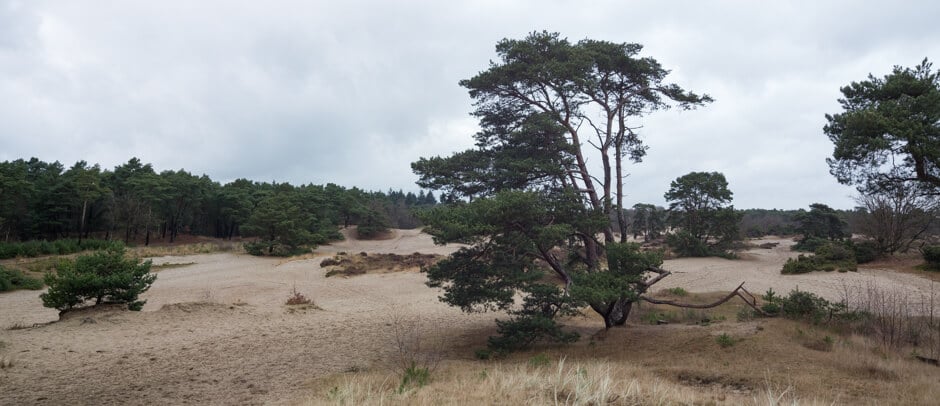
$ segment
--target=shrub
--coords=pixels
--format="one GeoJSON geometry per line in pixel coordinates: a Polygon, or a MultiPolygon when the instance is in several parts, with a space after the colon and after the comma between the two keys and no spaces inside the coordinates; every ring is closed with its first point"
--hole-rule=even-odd
{"type": "Polygon", "coordinates": [[[529,359],[528,364],[533,367],[541,367],[551,365],[551,360],[545,353],[541,353],[534,356],[529,359]]]}
{"type": "Polygon", "coordinates": [[[726,333],[723,333],[716,337],[716,342],[723,348],[727,348],[732,346],[736,343],[735,339],[726,333]]]}
{"type": "Polygon", "coordinates": [[[80,242],[74,239],[61,239],[50,242],[43,241],[7,242],[0,243],[0,259],[6,259],[18,257],[35,257],[43,255],[63,255],[70,254],[87,250],[98,250],[107,248],[121,243],[107,240],[103,240],[85,239],[80,242]]]}
{"type": "Polygon", "coordinates": [[[852,245],[855,256],[856,262],[860,264],[871,262],[875,260],[880,256],[880,252],[875,241],[862,241],[852,245]]]}
{"type": "Polygon", "coordinates": [[[688,295],[688,291],[681,287],[675,287],[673,288],[665,289],[665,292],[675,296],[686,296],[688,295]]]}
{"type": "Polygon", "coordinates": [[[827,300],[809,292],[801,291],[795,289],[790,292],[788,296],[779,299],[780,314],[787,318],[808,320],[816,324],[826,321],[827,322],[836,316],[841,316],[846,313],[846,306],[841,303],[832,303],[827,300]]]}
{"type": "Polygon", "coordinates": [[[292,293],[288,298],[285,304],[288,305],[304,305],[312,303],[312,301],[294,287],[292,293]]]}
{"type": "Polygon", "coordinates": [[[89,301],[94,301],[94,305],[105,303],[126,303],[129,310],[140,310],[145,302],[138,300],[139,295],[149,289],[156,278],[155,274],[150,274],[151,261],[142,262],[138,259],[125,259],[125,248],[119,245],[88,255],[79,256],[75,261],[66,263],[58,269],[56,273],[47,273],[44,280],[49,287],[48,291],[40,296],[45,307],[58,309],[61,314],[83,305],[89,301]]]}
{"type": "Polygon", "coordinates": [[[430,380],[430,370],[426,367],[420,367],[415,363],[413,362],[408,368],[407,367],[401,377],[401,381],[398,389],[398,393],[403,393],[407,387],[419,388],[425,386],[430,380]]]}
{"type": "Polygon", "coordinates": [[[926,268],[930,270],[940,271],[940,246],[926,246],[921,249],[923,257],[927,264],[926,268]]]}
{"type": "Polygon", "coordinates": [[[681,257],[706,257],[711,255],[711,249],[708,245],[684,230],[667,236],[667,244],[672,247],[676,254],[681,257]]]}
{"type": "Polygon", "coordinates": [[[800,274],[819,270],[844,272],[857,270],[857,264],[853,247],[850,242],[824,241],[824,243],[816,247],[815,251],[815,255],[808,256],[801,254],[795,259],[788,259],[782,268],[781,273],[786,274],[800,274]]]}
{"type": "Polygon", "coordinates": [[[579,334],[573,332],[569,333],[562,330],[560,325],[552,318],[539,315],[529,315],[525,317],[515,317],[509,320],[496,320],[499,336],[489,337],[487,346],[497,354],[503,354],[527,348],[535,342],[541,340],[552,341],[562,343],[570,343],[578,340],[579,334]]]}
{"type": "Polygon", "coordinates": [[[244,243],[244,248],[248,254],[256,256],[270,256],[287,257],[302,254],[309,251],[309,248],[301,246],[293,246],[274,240],[266,240],[262,241],[248,242],[244,243]]]}
{"type": "Polygon", "coordinates": [[[21,271],[12,269],[7,269],[0,266],[0,292],[16,290],[20,289],[39,290],[44,286],[41,280],[29,277],[21,271]]]}
{"type": "Polygon", "coordinates": [[[792,246],[792,250],[799,251],[815,252],[818,247],[822,245],[826,244],[830,242],[828,239],[816,237],[810,237],[801,239],[797,244],[792,246]]]}

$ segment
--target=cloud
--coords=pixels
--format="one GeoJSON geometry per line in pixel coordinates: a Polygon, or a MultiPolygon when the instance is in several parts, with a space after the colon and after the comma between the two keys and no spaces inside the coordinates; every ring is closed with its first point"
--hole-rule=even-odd
{"type": "Polygon", "coordinates": [[[821,132],[824,114],[837,111],[838,88],[871,72],[881,75],[897,64],[909,66],[940,52],[940,30],[930,19],[940,11],[932,2],[906,2],[886,7],[876,2],[797,3],[709,2],[593,2],[573,7],[567,2],[471,2],[287,1],[268,3],[170,0],[159,2],[125,1],[100,3],[25,1],[0,4],[0,160],[37,157],[67,164],[81,159],[112,167],[136,156],[162,170],[183,168],[222,181],[244,178],[262,181],[329,182],[372,189],[416,189],[409,163],[423,156],[444,155],[470,147],[476,126],[469,114],[472,102],[457,82],[485,69],[497,40],[543,29],[560,32],[573,40],[588,38],[645,44],[645,52],[673,70],[670,80],[693,90],[713,94],[717,102],[696,112],[663,111],[642,119],[644,137],[651,149],[644,163],[630,167],[629,200],[660,202],[670,180],[693,170],[719,170],[727,175],[739,207],[804,207],[815,200],[850,208],[852,188],[836,185],[824,162],[832,147],[821,132]]]}

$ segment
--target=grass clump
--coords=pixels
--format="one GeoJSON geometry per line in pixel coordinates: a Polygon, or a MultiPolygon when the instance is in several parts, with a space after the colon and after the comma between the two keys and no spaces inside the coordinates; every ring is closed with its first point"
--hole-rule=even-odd
{"type": "Polygon", "coordinates": [[[688,295],[688,291],[681,287],[673,287],[675,288],[670,288],[663,290],[667,293],[671,295],[677,296],[681,296],[683,297],[688,295]]]}
{"type": "Polygon", "coordinates": [[[716,343],[722,348],[728,348],[734,346],[738,340],[726,333],[722,333],[716,337],[716,343]]]}
{"type": "Polygon", "coordinates": [[[397,392],[400,394],[409,388],[422,388],[430,382],[431,373],[429,368],[418,366],[416,362],[412,362],[402,373],[401,380],[397,392]]]}

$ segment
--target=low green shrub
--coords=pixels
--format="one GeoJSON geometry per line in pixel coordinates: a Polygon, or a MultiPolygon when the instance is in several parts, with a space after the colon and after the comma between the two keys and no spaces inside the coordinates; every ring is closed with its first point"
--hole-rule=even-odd
{"type": "Polygon", "coordinates": [[[735,259],[738,257],[731,251],[727,250],[728,246],[722,246],[710,245],[704,242],[684,230],[679,232],[667,235],[666,242],[672,249],[675,254],[680,257],[720,257],[728,259],[735,259]]]}
{"type": "Polygon", "coordinates": [[[427,385],[430,381],[430,370],[426,367],[420,367],[413,361],[410,366],[404,370],[401,376],[401,381],[398,389],[398,393],[403,393],[408,388],[419,388],[427,385]]]}
{"type": "Polygon", "coordinates": [[[79,256],[74,262],[67,262],[60,266],[55,273],[47,273],[43,281],[49,286],[48,291],[40,296],[44,306],[57,309],[61,314],[94,300],[95,305],[103,303],[125,303],[130,310],[140,310],[145,302],[138,300],[140,294],[148,290],[156,278],[155,274],[150,273],[151,261],[142,262],[135,258],[125,258],[125,249],[121,244],[92,254],[79,256]]]}
{"type": "Polygon", "coordinates": [[[824,238],[814,237],[809,237],[801,240],[791,247],[792,250],[796,251],[815,252],[818,247],[822,245],[830,242],[830,240],[824,238]]]}
{"type": "Polygon", "coordinates": [[[922,255],[926,263],[926,269],[934,271],[940,271],[940,246],[926,246],[921,249],[922,255]]]}
{"type": "Polygon", "coordinates": [[[528,364],[533,367],[542,367],[547,366],[551,364],[551,360],[545,353],[541,353],[534,356],[529,359],[528,364]]]}
{"type": "Polygon", "coordinates": [[[723,333],[716,337],[716,342],[723,348],[727,348],[732,346],[736,344],[737,340],[732,337],[726,333],[723,333]]]}
{"type": "Polygon", "coordinates": [[[3,242],[0,242],[0,259],[8,259],[18,257],[28,258],[46,255],[65,255],[90,250],[96,250],[105,249],[121,242],[106,240],[85,239],[80,242],[75,239],[59,239],[61,240],[47,241],[3,242]]]}
{"type": "Polygon", "coordinates": [[[665,289],[665,292],[675,296],[686,296],[688,295],[688,291],[681,287],[673,287],[675,288],[671,288],[665,289]]]}
{"type": "Polygon", "coordinates": [[[798,274],[816,271],[837,271],[842,272],[857,271],[857,263],[855,257],[855,252],[851,242],[825,241],[825,243],[818,245],[815,250],[815,254],[809,256],[801,254],[795,259],[791,258],[787,260],[781,271],[782,274],[798,274]]]}
{"type": "Polygon", "coordinates": [[[248,254],[256,256],[271,256],[286,257],[303,254],[304,253],[309,252],[309,247],[299,246],[291,246],[275,241],[265,240],[263,241],[248,242],[244,243],[244,248],[248,254]]]}
{"type": "Polygon", "coordinates": [[[560,325],[552,318],[540,315],[518,316],[508,320],[496,320],[498,336],[488,337],[488,347],[498,355],[521,350],[527,348],[535,342],[540,340],[567,343],[575,342],[579,337],[579,333],[563,331],[560,325]]]}
{"type": "Polygon", "coordinates": [[[855,255],[856,262],[859,264],[869,263],[877,259],[881,254],[875,242],[873,241],[861,241],[853,244],[853,248],[855,255]]]}
{"type": "Polygon", "coordinates": [[[29,277],[21,271],[13,269],[7,269],[0,266],[0,292],[16,290],[20,289],[37,290],[42,289],[44,285],[41,280],[29,277]]]}

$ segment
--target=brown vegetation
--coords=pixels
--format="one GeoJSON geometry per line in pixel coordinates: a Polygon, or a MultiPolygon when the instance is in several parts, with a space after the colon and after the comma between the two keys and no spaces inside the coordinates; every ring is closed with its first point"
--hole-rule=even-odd
{"type": "Polygon", "coordinates": [[[390,254],[370,254],[363,252],[353,255],[342,252],[330,258],[325,259],[320,262],[321,268],[327,269],[326,277],[337,276],[342,276],[346,277],[375,272],[393,272],[415,270],[432,265],[444,257],[439,255],[414,253],[408,255],[390,254]]]}
{"type": "MultiPolygon", "coordinates": [[[[630,329],[595,330],[591,321],[576,317],[566,322],[587,336],[579,343],[565,347],[544,347],[493,361],[450,360],[441,366],[425,387],[400,392],[392,373],[379,369],[338,374],[316,380],[307,404],[603,404],[624,405],[647,404],[742,404],[765,405],[796,404],[878,404],[901,405],[929,404],[940,395],[940,370],[907,354],[885,351],[879,343],[860,335],[833,331],[825,326],[815,326],[794,320],[738,317],[751,309],[742,303],[729,302],[717,308],[704,311],[645,305],[632,317],[630,329]],[[722,345],[720,337],[727,337],[731,345],[722,345]],[[653,321],[670,320],[666,326],[653,321]]],[[[688,300],[707,303],[725,295],[719,293],[688,296],[688,300]]]]}

